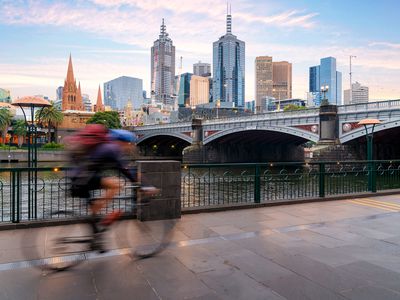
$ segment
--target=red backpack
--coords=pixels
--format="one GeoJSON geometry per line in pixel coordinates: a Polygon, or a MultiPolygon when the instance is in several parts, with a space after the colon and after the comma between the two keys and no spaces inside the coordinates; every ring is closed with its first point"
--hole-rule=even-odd
{"type": "Polygon", "coordinates": [[[78,131],[73,135],[66,138],[66,146],[72,160],[75,160],[79,157],[85,156],[89,153],[98,145],[109,141],[108,130],[104,125],[98,124],[88,124],[82,129],[78,131]]]}

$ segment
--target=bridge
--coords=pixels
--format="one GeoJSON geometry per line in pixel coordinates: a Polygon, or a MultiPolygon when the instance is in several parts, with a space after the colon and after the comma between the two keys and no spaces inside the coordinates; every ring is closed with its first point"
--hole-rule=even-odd
{"type": "Polygon", "coordinates": [[[364,143],[365,129],[357,123],[363,118],[374,118],[383,121],[375,129],[377,147],[381,149],[379,156],[384,160],[386,152],[390,152],[391,158],[397,155],[397,144],[393,144],[395,136],[400,135],[400,100],[385,101],[339,106],[328,105],[317,108],[310,108],[303,110],[283,112],[273,112],[249,116],[207,120],[197,119],[195,115],[192,122],[186,122],[136,127],[135,131],[139,137],[139,145],[145,155],[160,153],[166,155],[180,155],[183,151],[183,157],[190,157],[189,153],[197,152],[197,158],[192,157],[196,162],[243,161],[247,158],[254,161],[269,160],[302,160],[303,150],[299,146],[307,142],[331,144],[339,144],[352,145],[359,148],[360,143],[364,143]]]}

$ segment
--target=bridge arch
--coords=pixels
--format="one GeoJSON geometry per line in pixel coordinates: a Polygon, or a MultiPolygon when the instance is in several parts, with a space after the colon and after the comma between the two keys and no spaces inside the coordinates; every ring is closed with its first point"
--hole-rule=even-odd
{"type": "MultiPolygon", "coordinates": [[[[356,129],[355,129],[348,133],[343,135],[340,139],[340,141],[342,144],[365,136],[365,129],[364,127],[360,127],[356,129]]],[[[376,126],[375,125],[374,133],[380,132],[386,130],[398,127],[400,127],[400,119],[384,122],[376,126]]]]}
{"type": "Polygon", "coordinates": [[[255,126],[253,127],[236,127],[225,130],[220,131],[210,136],[205,138],[203,142],[204,145],[208,144],[215,140],[228,135],[248,131],[267,131],[280,133],[287,134],[301,138],[309,141],[318,142],[319,138],[319,134],[309,132],[301,129],[291,127],[273,126],[263,127],[255,126]]]}
{"type": "Polygon", "coordinates": [[[155,133],[147,134],[139,139],[137,143],[138,144],[139,144],[145,141],[154,137],[161,136],[169,136],[177,138],[182,140],[190,144],[192,143],[192,138],[187,135],[180,133],[168,132],[164,132],[162,133],[155,133]]]}

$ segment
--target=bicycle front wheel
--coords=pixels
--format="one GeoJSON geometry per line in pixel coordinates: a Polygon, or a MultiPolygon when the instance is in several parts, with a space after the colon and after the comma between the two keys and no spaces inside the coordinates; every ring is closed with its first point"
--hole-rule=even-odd
{"type": "Polygon", "coordinates": [[[119,238],[128,255],[134,259],[142,259],[151,257],[161,253],[170,246],[173,239],[174,229],[178,221],[177,219],[171,219],[167,220],[147,221],[131,220],[127,220],[119,222],[125,233],[123,238],[121,235],[119,238]]]}
{"type": "Polygon", "coordinates": [[[29,229],[24,237],[23,244],[26,259],[31,266],[37,267],[43,270],[62,271],[76,266],[86,259],[92,240],[92,233],[89,224],[84,220],[77,220],[75,214],[71,211],[58,211],[51,213],[50,220],[59,220],[63,225],[52,226],[46,227],[29,229]]]}

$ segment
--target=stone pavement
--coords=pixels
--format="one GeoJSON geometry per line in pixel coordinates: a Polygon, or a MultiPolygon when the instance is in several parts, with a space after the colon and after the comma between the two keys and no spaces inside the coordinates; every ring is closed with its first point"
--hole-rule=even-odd
{"type": "Polygon", "coordinates": [[[226,299],[375,299],[400,299],[400,205],[400,195],[361,199],[334,201],[280,206],[221,212],[184,215],[178,226],[174,239],[175,243],[160,256],[135,262],[115,250],[112,255],[90,259],[71,271],[55,273],[45,273],[30,267],[24,267],[21,262],[25,259],[21,253],[22,248],[31,246],[23,243],[24,230],[0,231],[0,299],[226,299]]]}

